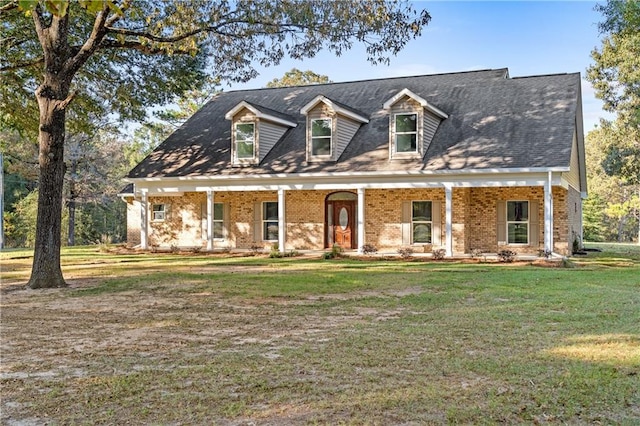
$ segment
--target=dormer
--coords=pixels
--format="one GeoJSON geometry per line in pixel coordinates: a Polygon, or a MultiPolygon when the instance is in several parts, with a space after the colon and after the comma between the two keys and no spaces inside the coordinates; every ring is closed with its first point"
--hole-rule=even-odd
{"type": "Polygon", "coordinates": [[[287,115],[274,110],[244,101],[241,101],[225,115],[225,119],[231,120],[231,150],[232,164],[239,165],[259,164],[273,147],[289,129],[297,126],[293,118],[287,115]]]}
{"type": "Polygon", "coordinates": [[[426,152],[441,121],[449,117],[448,115],[408,89],[406,87],[383,104],[384,109],[389,111],[389,159],[403,159],[422,158],[426,152]]]}
{"type": "Polygon", "coordinates": [[[332,100],[320,94],[301,108],[301,113],[306,116],[307,129],[306,136],[306,157],[308,162],[323,161],[337,161],[344,151],[351,140],[362,124],[366,124],[370,121],[360,112],[347,106],[332,100]]]}

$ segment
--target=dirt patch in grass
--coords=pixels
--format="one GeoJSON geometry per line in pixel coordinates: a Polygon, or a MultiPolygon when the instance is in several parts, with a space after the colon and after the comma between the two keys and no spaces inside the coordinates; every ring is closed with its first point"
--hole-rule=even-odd
{"type": "Polygon", "coordinates": [[[470,262],[381,262],[301,260],[293,261],[194,256],[153,255],[101,257],[89,252],[84,258],[65,260],[69,288],[33,291],[16,282],[25,278],[15,274],[13,283],[3,283],[1,297],[2,362],[0,366],[1,424],[40,424],[432,424],[461,423],[553,424],[636,423],[640,420],[640,391],[636,383],[640,373],[638,267],[561,271],[553,267],[531,267],[530,262],[505,265],[470,262]]]}

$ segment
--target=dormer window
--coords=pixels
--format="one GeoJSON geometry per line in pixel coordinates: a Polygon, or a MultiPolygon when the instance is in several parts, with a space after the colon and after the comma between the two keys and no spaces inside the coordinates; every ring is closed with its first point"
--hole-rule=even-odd
{"type": "Polygon", "coordinates": [[[449,116],[420,96],[405,88],[392,97],[383,104],[383,108],[389,111],[389,159],[418,159],[425,155],[441,121],[449,116]]]}
{"type": "Polygon", "coordinates": [[[345,105],[330,99],[322,95],[318,95],[301,109],[301,113],[307,117],[306,149],[307,161],[315,162],[337,161],[362,124],[366,124],[370,121],[361,113],[345,105]]]}
{"type": "Polygon", "coordinates": [[[331,156],[332,150],[332,119],[311,119],[311,155],[315,157],[331,156]]]}
{"type": "Polygon", "coordinates": [[[235,123],[235,152],[238,160],[253,160],[255,157],[255,123],[235,123]]]}
{"type": "Polygon", "coordinates": [[[395,152],[400,153],[416,153],[418,145],[418,125],[417,127],[418,118],[418,114],[395,114],[395,152]]]}
{"type": "Polygon", "coordinates": [[[255,164],[259,164],[289,129],[297,126],[294,118],[277,111],[245,101],[242,101],[224,115],[226,119],[231,121],[231,158],[234,165],[243,166],[255,164]]]}

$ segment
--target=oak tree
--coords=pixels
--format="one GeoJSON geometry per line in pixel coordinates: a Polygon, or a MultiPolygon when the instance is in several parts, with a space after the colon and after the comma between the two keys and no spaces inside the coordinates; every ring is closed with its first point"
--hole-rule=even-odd
{"type": "Polygon", "coordinates": [[[165,103],[188,90],[199,89],[208,75],[223,81],[247,81],[257,75],[256,66],[276,65],[286,56],[299,59],[313,56],[325,48],[339,56],[357,42],[365,44],[368,59],[372,64],[386,63],[412,39],[420,35],[431,16],[424,10],[418,12],[409,2],[376,0],[361,1],[245,0],[236,1],[182,0],[5,0],[0,6],[0,71],[2,78],[0,86],[1,127],[25,132],[37,129],[39,149],[39,183],[38,212],[33,265],[28,287],[34,288],[66,286],[60,266],[60,239],[65,137],[68,111],[77,110],[80,125],[84,116],[112,114],[123,120],[144,118],[147,107],[165,103]]]}

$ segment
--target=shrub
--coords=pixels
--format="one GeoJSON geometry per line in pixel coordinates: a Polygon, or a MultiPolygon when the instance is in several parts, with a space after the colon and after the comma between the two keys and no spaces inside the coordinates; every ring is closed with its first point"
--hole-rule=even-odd
{"type": "Polygon", "coordinates": [[[370,244],[364,244],[362,248],[362,253],[366,255],[369,255],[374,254],[378,252],[378,250],[374,245],[370,244]]]}
{"type": "Polygon", "coordinates": [[[337,258],[342,256],[343,251],[342,247],[338,246],[339,245],[334,244],[330,252],[324,252],[322,258],[326,260],[331,259],[337,258]]]}
{"type": "Polygon", "coordinates": [[[410,247],[402,247],[397,250],[402,259],[407,260],[411,259],[414,252],[414,250],[410,247]]]}
{"type": "Polygon", "coordinates": [[[194,246],[189,250],[193,253],[197,253],[196,254],[201,252],[203,247],[201,246],[194,246]]]}
{"type": "Polygon", "coordinates": [[[270,253],[269,256],[271,258],[279,258],[283,257],[283,253],[280,252],[278,243],[274,243],[271,247],[270,253]]]}
{"type": "Polygon", "coordinates": [[[432,258],[435,260],[442,260],[444,259],[446,254],[446,250],[444,249],[432,249],[432,258]]]}
{"type": "Polygon", "coordinates": [[[263,250],[263,247],[260,245],[256,244],[252,244],[250,247],[252,254],[256,255],[263,250]]]}
{"type": "Polygon", "coordinates": [[[170,247],[171,254],[172,253],[178,253],[179,251],[179,247],[177,245],[173,244],[170,247]]]}
{"type": "Polygon", "coordinates": [[[510,263],[514,261],[517,254],[516,252],[509,250],[502,250],[498,252],[498,257],[500,262],[506,263],[510,263]]]}

